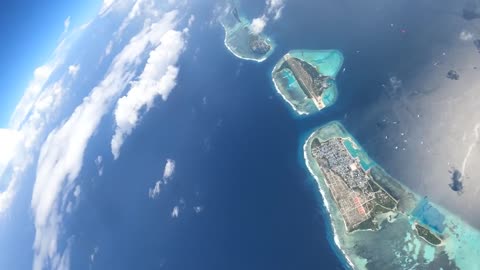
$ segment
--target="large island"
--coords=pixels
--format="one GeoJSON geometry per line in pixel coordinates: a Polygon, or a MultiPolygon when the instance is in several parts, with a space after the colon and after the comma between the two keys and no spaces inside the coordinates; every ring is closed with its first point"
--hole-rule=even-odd
{"type": "Polygon", "coordinates": [[[306,50],[293,50],[286,54],[276,65],[272,73],[272,78],[277,91],[291,106],[298,114],[309,114],[320,110],[333,104],[336,100],[338,94],[335,79],[343,63],[343,54],[336,50],[320,50],[316,51],[306,50]]]}
{"type": "Polygon", "coordinates": [[[262,33],[255,33],[250,29],[251,22],[240,14],[237,3],[233,2],[232,3],[228,3],[222,14],[220,15],[219,20],[225,31],[225,38],[224,42],[229,51],[239,58],[246,60],[261,62],[265,60],[273,53],[274,47],[273,41],[262,33]]]}
{"type": "Polygon", "coordinates": [[[425,197],[421,197],[410,190],[391,177],[378,165],[370,159],[366,153],[339,122],[332,122],[316,130],[307,140],[304,146],[304,155],[308,169],[315,178],[330,216],[334,234],[334,241],[352,268],[359,269],[480,269],[480,233],[459,218],[431,202],[425,197]]]}

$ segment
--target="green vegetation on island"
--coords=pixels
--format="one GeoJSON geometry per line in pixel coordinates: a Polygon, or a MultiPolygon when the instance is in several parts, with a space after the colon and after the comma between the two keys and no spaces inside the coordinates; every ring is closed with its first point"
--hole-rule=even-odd
{"type": "Polygon", "coordinates": [[[417,223],[416,222],[415,227],[416,231],[420,237],[429,243],[436,246],[441,244],[442,242],[442,240],[437,236],[433,233],[427,228],[417,223]]]}
{"type": "Polygon", "coordinates": [[[473,228],[451,213],[416,194],[387,174],[380,166],[370,159],[368,155],[339,122],[331,122],[314,131],[307,140],[304,146],[304,156],[308,169],[315,178],[330,216],[335,242],[353,269],[480,269],[480,261],[475,258],[480,257],[480,232],[473,228]]]}
{"type": "Polygon", "coordinates": [[[310,50],[293,50],[286,54],[276,65],[272,73],[272,79],[276,89],[282,96],[292,107],[298,114],[309,114],[318,111],[335,103],[338,95],[335,79],[343,63],[343,57],[342,53],[336,50],[320,50],[316,51],[310,50]]]}
{"type": "Polygon", "coordinates": [[[389,211],[394,211],[396,207],[397,201],[377,184],[370,175],[368,170],[364,170],[359,159],[350,153],[345,145],[352,142],[346,138],[332,138],[322,142],[317,138],[312,141],[311,148],[311,152],[316,161],[319,165],[325,181],[333,198],[341,213],[348,232],[352,232],[358,229],[364,229],[375,230],[379,228],[376,214],[383,213],[382,209],[389,211]]]}
{"type": "Polygon", "coordinates": [[[273,41],[262,33],[255,33],[251,28],[251,22],[240,14],[237,3],[231,2],[233,3],[227,3],[227,6],[223,9],[223,13],[219,16],[219,20],[225,31],[225,38],[224,42],[229,51],[239,58],[246,60],[261,62],[268,58],[273,53],[274,47],[273,41]]]}

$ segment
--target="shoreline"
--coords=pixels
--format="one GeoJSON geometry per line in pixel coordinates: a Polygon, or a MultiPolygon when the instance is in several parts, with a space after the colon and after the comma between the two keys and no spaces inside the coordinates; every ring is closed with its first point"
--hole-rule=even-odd
{"type": "Polygon", "coordinates": [[[307,169],[317,182],[318,188],[322,196],[322,200],[325,207],[326,208],[329,215],[330,221],[330,225],[331,225],[334,236],[334,241],[337,247],[343,255],[345,260],[346,260],[351,268],[352,269],[357,269],[350,258],[345,251],[341,248],[340,244],[339,235],[338,235],[333,221],[333,217],[330,209],[330,205],[327,199],[326,198],[326,193],[321,187],[319,182],[321,181],[310,166],[307,151],[308,144],[313,137],[314,137],[316,132],[313,132],[307,139],[305,143],[304,142],[303,150],[305,162],[307,166],[307,169]]]}
{"type": "Polygon", "coordinates": [[[278,86],[274,78],[274,73],[276,69],[276,65],[274,68],[274,69],[271,74],[271,79],[274,85],[274,87],[278,94],[280,94],[285,101],[290,105],[291,109],[299,115],[304,116],[310,115],[309,114],[309,113],[297,110],[294,104],[290,102],[290,100],[280,91],[278,86]]]}
{"type": "MultiPolygon", "coordinates": [[[[436,245],[420,235],[414,225],[418,221],[408,214],[418,203],[421,197],[397,180],[388,175],[377,163],[372,160],[376,168],[386,182],[394,181],[387,186],[396,190],[405,204],[405,209],[397,213],[393,220],[383,219],[381,223],[388,222],[393,225],[397,219],[404,225],[411,224],[407,227],[397,227],[400,233],[396,236],[409,235],[413,236],[413,250],[402,249],[406,252],[403,258],[414,259],[421,255],[425,260],[424,264],[427,268],[434,261],[440,260],[443,253],[450,264],[438,261],[442,265],[448,266],[452,263],[462,269],[480,269],[480,262],[466,259],[480,255],[480,248],[477,244],[480,239],[480,232],[458,217],[433,202],[429,202],[433,208],[438,210],[445,218],[444,224],[446,225],[445,232],[439,236],[441,243],[436,245]]],[[[322,199],[329,216],[334,240],[338,258],[347,263],[351,269],[366,269],[366,263],[372,262],[362,255],[357,254],[356,249],[350,245],[367,239],[363,237],[351,235],[346,231],[344,236],[340,223],[336,207],[331,205],[332,201],[328,199],[326,184],[312,158],[311,150],[309,146],[313,139],[317,138],[321,140],[332,137],[339,137],[352,140],[360,150],[364,151],[365,158],[371,159],[354,137],[345,130],[339,121],[331,121],[314,130],[307,136],[302,149],[306,167],[317,183],[322,199]],[[340,129],[330,129],[320,132],[321,128],[333,125],[338,124],[340,129]]],[[[405,240],[403,245],[393,247],[393,251],[397,250],[402,253],[401,249],[412,244],[411,240],[405,240]]],[[[391,237],[388,233],[382,233],[383,223],[378,230],[383,237],[391,237]]],[[[399,259],[398,254],[394,253],[395,258],[399,259]]],[[[376,244],[373,242],[369,242],[365,245],[376,244]]],[[[397,261],[396,267],[402,267],[397,261]]],[[[385,252],[386,256],[392,252],[385,252]]],[[[408,264],[412,261],[403,261],[408,264]]],[[[376,252],[383,252],[378,250],[376,252]]]]}
{"type": "Polygon", "coordinates": [[[272,47],[270,51],[261,58],[254,58],[246,57],[242,56],[237,53],[228,45],[227,38],[228,34],[228,30],[223,23],[220,23],[225,32],[224,39],[224,44],[227,49],[236,57],[243,60],[252,61],[259,63],[264,62],[272,53],[275,48],[275,44],[274,43],[270,38],[265,38],[268,40],[272,47]]]}
{"type": "Polygon", "coordinates": [[[280,59],[274,67],[271,76],[275,89],[292,108],[297,115],[304,116],[317,113],[335,104],[338,98],[338,88],[336,84],[336,78],[344,61],[344,56],[340,51],[333,49],[327,50],[290,50],[280,59]],[[288,58],[293,57],[301,58],[302,59],[314,67],[321,74],[323,74],[320,67],[320,64],[314,64],[309,61],[314,61],[308,55],[303,58],[303,53],[311,54],[315,53],[324,56],[323,60],[329,59],[334,55],[339,55],[340,57],[339,68],[331,70],[332,66],[328,67],[329,71],[328,74],[333,73],[329,76],[333,83],[325,90],[332,90],[333,97],[327,102],[324,101],[326,91],[319,96],[320,100],[313,98],[308,98],[312,104],[310,104],[304,100],[300,100],[293,98],[292,99],[298,102],[298,105],[294,105],[291,100],[291,99],[286,96],[289,91],[285,88],[283,94],[282,90],[277,83],[275,77],[275,73],[279,71],[281,66],[288,58]],[[309,108],[311,105],[315,105],[315,109],[309,108]],[[302,57],[296,56],[302,53],[302,57]]]}

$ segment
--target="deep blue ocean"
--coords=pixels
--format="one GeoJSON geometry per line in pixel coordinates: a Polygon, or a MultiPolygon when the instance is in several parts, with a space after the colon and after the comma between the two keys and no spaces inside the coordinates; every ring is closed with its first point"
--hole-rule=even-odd
{"type": "MultiPolygon", "coordinates": [[[[374,159],[395,176],[401,169],[390,163],[379,141],[386,133],[382,120],[396,121],[395,115],[390,113],[388,98],[392,93],[383,86],[393,74],[403,77],[415,75],[415,66],[422,65],[429,56],[417,52],[429,52],[427,39],[410,37],[409,29],[415,29],[418,37],[425,32],[433,39],[436,34],[430,29],[441,27],[443,22],[432,23],[432,18],[425,11],[435,9],[428,0],[419,3],[415,9],[410,9],[412,1],[375,0],[367,3],[350,0],[314,1],[308,0],[288,1],[281,20],[270,22],[265,31],[278,43],[274,54],[263,63],[244,61],[233,56],[225,47],[223,30],[218,23],[212,23],[214,1],[199,1],[191,8],[196,20],[190,31],[187,51],[182,56],[177,86],[166,103],[159,100],[143,118],[141,123],[124,145],[120,159],[114,162],[109,149],[112,130],[112,114],[106,117],[87,151],[86,160],[79,183],[82,187],[82,196],[75,214],[68,219],[65,226],[66,234],[74,235],[76,253],[71,255],[72,269],[89,269],[88,259],[94,246],[99,249],[93,269],[153,269],[200,270],[223,269],[235,270],[256,269],[343,269],[347,266],[335,247],[329,219],[316,184],[304,165],[302,148],[305,138],[316,128],[332,120],[340,120],[374,159]],[[339,49],[345,56],[344,71],[337,78],[339,96],[336,104],[322,112],[306,117],[298,117],[275,91],[271,81],[271,71],[278,60],[291,49],[339,49]],[[166,159],[176,160],[175,178],[162,188],[160,197],[152,201],[148,196],[148,191],[162,175],[166,159]],[[93,161],[98,154],[104,156],[104,174],[100,181],[93,161]],[[180,206],[179,218],[172,219],[170,215],[174,206],[180,206]],[[201,207],[201,213],[194,212],[194,207],[201,207]]],[[[263,12],[264,2],[244,3],[241,8],[247,17],[252,18],[263,12]]],[[[26,228],[27,233],[32,235],[32,228],[26,228]]]]}

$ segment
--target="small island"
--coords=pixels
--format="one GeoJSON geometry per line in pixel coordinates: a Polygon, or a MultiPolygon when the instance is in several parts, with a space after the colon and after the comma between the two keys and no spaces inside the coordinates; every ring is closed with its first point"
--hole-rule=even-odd
{"type": "Polygon", "coordinates": [[[344,58],[342,53],[336,50],[293,50],[286,54],[276,65],[272,73],[272,79],[277,91],[291,106],[298,114],[309,114],[318,111],[335,103],[338,95],[335,80],[338,73],[342,66],[344,58]]]}
{"type": "Polygon", "coordinates": [[[331,122],[312,132],[304,145],[304,157],[309,171],[316,180],[325,206],[329,212],[335,243],[352,269],[480,269],[480,245],[480,232],[453,214],[431,202],[427,197],[421,197],[388,175],[380,166],[370,159],[368,155],[339,122],[331,122]]]}
{"type": "Polygon", "coordinates": [[[417,223],[415,223],[415,229],[419,236],[420,237],[429,243],[436,246],[440,245],[442,242],[442,240],[437,236],[433,233],[427,228],[417,223]]]}
{"type": "Polygon", "coordinates": [[[262,33],[255,33],[250,29],[251,22],[240,14],[236,5],[231,3],[224,9],[224,13],[218,18],[225,31],[225,38],[224,42],[227,49],[239,58],[252,61],[261,62],[265,60],[273,53],[274,47],[273,41],[262,33]]]}

